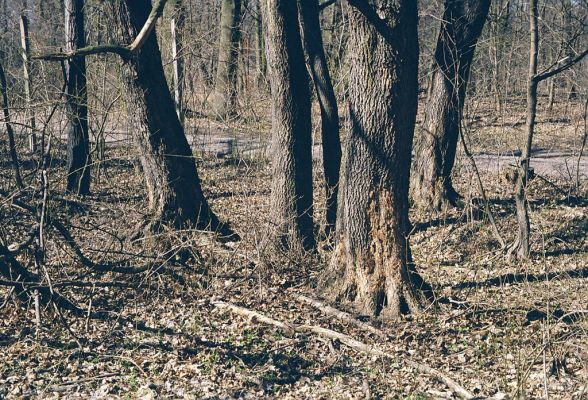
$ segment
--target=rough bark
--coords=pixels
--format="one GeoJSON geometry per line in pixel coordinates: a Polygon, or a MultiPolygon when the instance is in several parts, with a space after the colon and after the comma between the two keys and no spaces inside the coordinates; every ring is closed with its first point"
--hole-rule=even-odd
{"type": "MultiPolygon", "coordinates": [[[[123,69],[125,90],[133,129],[132,133],[138,149],[144,174],[152,219],[151,228],[156,229],[161,223],[176,228],[195,227],[217,231],[223,234],[231,234],[228,228],[220,223],[216,215],[212,212],[202,191],[194,159],[175,108],[165,77],[160,53],[154,28],[138,52],[124,59],[126,65],[123,69]]],[[[148,0],[124,0],[119,5],[116,15],[116,22],[121,43],[130,43],[135,38],[148,18],[152,3],[148,0]]]]}
{"type": "Polygon", "coordinates": [[[339,122],[337,102],[331,81],[324,49],[319,18],[319,5],[318,0],[299,0],[300,20],[302,31],[304,48],[316,92],[321,114],[321,125],[323,168],[325,177],[326,211],[326,222],[325,231],[328,236],[334,230],[336,222],[338,188],[341,159],[341,146],[339,130],[339,122]]]}
{"type": "Polygon", "coordinates": [[[430,295],[430,287],[424,283],[413,264],[407,237],[410,231],[408,195],[412,143],[416,115],[418,86],[417,77],[418,61],[417,8],[413,0],[375,1],[373,7],[363,2],[353,0],[349,17],[350,35],[349,112],[351,123],[342,176],[343,184],[337,230],[337,242],[325,283],[328,289],[337,299],[353,301],[362,313],[396,318],[402,313],[422,311],[430,295]]]}
{"type": "Polygon", "coordinates": [[[288,0],[264,0],[264,20],[266,24],[267,56],[272,103],[272,148],[273,170],[271,202],[271,221],[277,225],[271,234],[275,243],[290,250],[309,249],[314,247],[313,222],[312,163],[311,150],[311,108],[308,76],[304,60],[296,2],[288,0]]]}
{"type": "MultiPolygon", "coordinates": [[[[77,56],[65,61],[66,81],[66,114],[67,118],[66,129],[68,139],[67,156],[67,168],[68,172],[66,190],[80,195],[88,194],[90,190],[90,170],[91,160],[88,130],[88,120],[86,74],[86,62],[84,56],[77,56]]],[[[85,47],[84,4],[84,0],[65,0],[64,4],[65,12],[65,51],[73,51],[85,47]]]]}
{"type": "Polygon", "coordinates": [[[235,115],[236,111],[237,77],[238,54],[239,50],[240,30],[239,26],[241,18],[241,0],[221,0],[221,7],[220,34],[218,53],[218,63],[214,88],[210,102],[213,115],[218,118],[229,118],[235,115]]]}
{"type": "Polygon", "coordinates": [[[425,206],[439,210],[446,205],[456,206],[460,197],[453,187],[451,175],[454,164],[463,108],[472,60],[477,42],[488,14],[490,2],[485,0],[446,0],[444,13],[436,47],[430,87],[425,109],[425,118],[415,142],[415,156],[412,193],[414,200],[425,206]]]}

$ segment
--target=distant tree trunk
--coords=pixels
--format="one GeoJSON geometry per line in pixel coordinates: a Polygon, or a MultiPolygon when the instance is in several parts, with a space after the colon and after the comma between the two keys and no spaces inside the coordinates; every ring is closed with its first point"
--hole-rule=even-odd
{"type": "Polygon", "coordinates": [[[440,209],[447,204],[456,206],[459,196],[452,184],[451,174],[454,165],[462,113],[470,69],[476,45],[488,13],[490,2],[485,0],[446,0],[444,13],[435,53],[435,60],[432,75],[430,92],[425,107],[425,117],[415,144],[415,160],[412,193],[415,200],[425,206],[440,209]]]}
{"type": "Polygon", "coordinates": [[[275,243],[289,250],[312,249],[315,244],[313,232],[313,203],[311,137],[311,108],[308,76],[305,64],[299,26],[297,5],[295,1],[287,0],[266,0],[264,10],[264,19],[267,35],[267,56],[272,103],[272,148],[273,170],[271,204],[271,219],[277,226],[273,233],[275,243]]]}
{"type": "Polygon", "coordinates": [[[221,119],[233,117],[236,112],[237,74],[238,56],[240,35],[241,5],[241,0],[221,0],[220,36],[218,54],[218,63],[214,90],[211,97],[211,104],[213,115],[221,119]]]}
{"type": "MultiPolygon", "coordinates": [[[[65,64],[66,74],[66,114],[67,118],[66,129],[68,137],[67,166],[68,171],[66,191],[82,195],[88,194],[90,190],[90,169],[91,161],[88,130],[87,92],[86,81],[86,64],[84,56],[78,56],[67,60],[65,64]]],[[[72,51],[85,46],[84,11],[84,0],[65,0],[65,51],[72,51]]]]}
{"type": "Polygon", "coordinates": [[[422,310],[427,303],[431,291],[417,272],[413,263],[407,237],[410,231],[408,194],[412,144],[418,100],[418,66],[417,5],[413,0],[381,0],[373,2],[374,8],[361,1],[351,0],[351,10],[349,16],[350,37],[348,42],[350,59],[349,84],[349,114],[351,121],[351,129],[346,148],[340,211],[337,229],[337,242],[325,284],[339,299],[353,301],[361,312],[371,315],[383,315],[395,319],[399,314],[422,310]]]}
{"type": "Polygon", "coordinates": [[[28,125],[27,129],[29,132],[29,151],[33,154],[36,150],[37,145],[36,140],[36,121],[34,108],[32,106],[32,79],[31,74],[30,51],[29,25],[27,16],[22,13],[20,20],[21,45],[22,47],[23,71],[25,94],[25,99],[27,107],[27,114],[28,116],[27,121],[28,125]]]}
{"type": "Polygon", "coordinates": [[[182,3],[182,0],[175,0],[174,5],[173,16],[170,23],[172,46],[173,72],[174,96],[176,112],[177,113],[181,123],[184,124],[185,112],[185,108],[183,96],[184,74],[183,34],[185,15],[185,10],[182,3]]]}
{"type": "Polygon", "coordinates": [[[257,7],[257,15],[255,19],[256,52],[256,76],[255,81],[258,86],[264,81],[267,74],[267,65],[265,53],[265,48],[263,20],[262,16],[261,5],[261,0],[256,1],[257,7]]]}
{"type": "Polygon", "coordinates": [[[339,176],[341,157],[341,145],[339,133],[339,122],[337,102],[331,81],[323,45],[319,15],[319,5],[318,0],[299,0],[300,20],[302,28],[304,48],[308,61],[321,112],[321,127],[323,158],[323,166],[325,178],[326,204],[326,232],[328,236],[335,227],[336,221],[339,176]]]}
{"type": "Polygon", "coordinates": [[[0,90],[2,98],[3,122],[5,123],[8,141],[8,151],[10,156],[15,177],[15,183],[18,188],[23,188],[23,184],[19,166],[18,158],[14,136],[14,132],[11,123],[9,107],[9,102],[7,92],[7,85],[6,78],[2,64],[0,62],[0,90]]]}
{"type": "Polygon", "coordinates": [[[518,226],[518,230],[516,239],[513,245],[509,248],[508,253],[509,257],[515,254],[520,259],[528,259],[530,254],[530,225],[528,209],[526,198],[526,187],[528,180],[529,167],[535,124],[537,104],[537,89],[539,81],[536,78],[537,73],[539,41],[538,22],[538,0],[531,0],[529,7],[530,31],[530,40],[529,67],[527,87],[527,113],[526,117],[527,141],[520,160],[515,179],[515,198],[518,226]]]}
{"type": "MultiPolygon", "coordinates": [[[[124,60],[126,65],[123,69],[125,90],[133,124],[133,135],[139,152],[144,173],[152,218],[149,228],[154,231],[162,224],[168,225],[174,228],[195,227],[217,231],[223,234],[230,234],[229,228],[220,223],[216,215],[212,212],[202,191],[194,159],[179,119],[175,111],[174,103],[166,81],[155,29],[148,37],[138,54],[124,60]]],[[[151,10],[151,0],[125,0],[119,4],[116,14],[118,32],[121,43],[131,43],[143,26],[151,10]]]]}

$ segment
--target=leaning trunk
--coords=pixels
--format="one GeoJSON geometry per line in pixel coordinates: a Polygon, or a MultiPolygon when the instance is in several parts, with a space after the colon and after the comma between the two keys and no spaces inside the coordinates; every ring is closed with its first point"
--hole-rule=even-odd
{"type": "Polygon", "coordinates": [[[239,25],[241,17],[241,0],[222,0],[221,5],[220,36],[218,52],[218,64],[214,89],[211,99],[212,112],[214,116],[222,119],[234,116],[236,112],[237,74],[238,53],[240,34],[240,30],[239,25]]]}
{"type": "MultiPolygon", "coordinates": [[[[220,222],[211,210],[203,194],[194,159],[175,108],[165,77],[155,31],[153,30],[138,53],[125,60],[126,65],[123,69],[125,90],[132,122],[134,139],[138,148],[145,177],[150,208],[152,216],[150,227],[155,230],[161,223],[176,228],[195,226],[201,229],[219,230],[222,235],[230,232],[220,222]]],[[[117,17],[118,32],[122,43],[131,43],[141,29],[147,18],[151,9],[151,2],[147,0],[126,0],[121,3],[117,17]]]]}
{"type": "Polygon", "coordinates": [[[483,0],[446,0],[442,24],[438,38],[429,92],[425,108],[425,118],[415,144],[415,161],[412,193],[415,200],[425,206],[440,210],[446,203],[456,207],[459,197],[453,186],[451,176],[455,160],[457,144],[468,79],[475,48],[488,14],[490,2],[483,0]]]}
{"type": "Polygon", "coordinates": [[[350,35],[349,110],[351,129],[346,148],[340,211],[338,218],[337,243],[331,261],[331,269],[326,282],[338,299],[353,301],[361,312],[371,315],[383,314],[394,319],[402,313],[421,310],[426,305],[429,289],[417,273],[413,264],[407,237],[410,231],[408,215],[408,192],[412,142],[417,108],[418,71],[417,6],[413,0],[377,1],[378,14],[369,19],[354,7],[350,13],[350,35]]]}
{"type": "Polygon", "coordinates": [[[273,234],[274,241],[282,247],[293,250],[308,249],[314,247],[313,222],[312,162],[311,151],[311,118],[309,85],[300,34],[296,2],[288,0],[265,0],[264,16],[267,32],[267,54],[272,102],[272,140],[273,174],[271,202],[272,222],[276,224],[273,234]]]}
{"type": "MultiPolygon", "coordinates": [[[[66,80],[66,113],[67,117],[66,130],[68,139],[67,158],[67,167],[68,173],[66,191],[82,195],[90,192],[90,168],[91,162],[88,129],[88,120],[86,78],[86,64],[84,56],[75,56],[65,62],[66,80]]],[[[84,13],[84,0],[65,0],[65,33],[66,51],[74,51],[85,46],[84,13]]]]}
{"type": "Polygon", "coordinates": [[[324,50],[319,19],[319,5],[318,0],[299,0],[300,15],[303,37],[304,48],[308,61],[319,103],[321,115],[321,126],[323,161],[323,168],[325,177],[326,213],[326,227],[325,231],[328,236],[333,230],[336,223],[337,202],[341,154],[341,146],[339,132],[339,120],[337,103],[329,72],[324,50]]]}

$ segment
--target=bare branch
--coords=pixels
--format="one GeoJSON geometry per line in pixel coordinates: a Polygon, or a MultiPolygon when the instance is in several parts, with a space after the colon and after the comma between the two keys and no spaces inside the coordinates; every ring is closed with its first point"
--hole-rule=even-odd
{"type": "Polygon", "coordinates": [[[167,0],[158,0],[153,3],[152,9],[145,23],[135,39],[130,45],[123,45],[111,44],[91,46],[80,48],[74,51],[55,53],[33,56],[32,59],[51,61],[60,61],[70,59],[74,57],[110,53],[117,54],[125,59],[137,53],[144,44],[155,27],[157,21],[162,14],[167,0]]]}
{"type": "Polygon", "coordinates": [[[555,69],[551,70],[546,70],[534,76],[532,79],[539,82],[565,71],[581,61],[581,60],[588,55],[588,48],[587,48],[576,57],[570,60],[563,65],[555,69]]]}

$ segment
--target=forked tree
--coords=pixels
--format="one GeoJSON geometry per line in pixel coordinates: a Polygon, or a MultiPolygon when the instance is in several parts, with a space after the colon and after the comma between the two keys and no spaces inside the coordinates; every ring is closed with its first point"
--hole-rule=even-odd
{"type": "MultiPolygon", "coordinates": [[[[67,155],[67,180],[66,191],[82,195],[90,192],[90,180],[91,160],[88,131],[87,87],[86,82],[86,61],[84,56],[75,56],[65,61],[66,81],[66,109],[67,155]]],[[[65,51],[73,51],[85,47],[84,0],[65,0],[64,4],[65,12],[65,51]]]]}
{"type": "Polygon", "coordinates": [[[267,35],[267,57],[272,104],[272,167],[271,220],[275,225],[272,234],[274,243],[289,250],[312,249],[315,244],[313,229],[313,203],[311,137],[311,110],[309,80],[305,64],[300,32],[296,0],[265,0],[263,9],[267,35]]]}
{"type": "Polygon", "coordinates": [[[377,0],[371,4],[358,0],[350,0],[352,7],[349,17],[350,36],[348,53],[350,57],[349,86],[349,113],[351,130],[346,148],[343,183],[337,230],[337,242],[325,283],[328,289],[337,299],[353,301],[364,314],[396,318],[402,313],[415,312],[423,309],[430,299],[430,288],[416,271],[412,258],[407,237],[410,230],[408,193],[412,143],[416,116],[418,91],[417,73],[418,65],[417,6],[414,0],[377,0]]]}
{"type": "Polygon", "coordinates": [[[241,0],[221,0],[220,33],[218,51],[218,63],[213,91],[210,102],[214,116],[221,119],[233,117],[236,112],[237,88],[237,69],[239,52],[240,30],[239,26],[241,19],[241,0]]]}
{"type": "Polygon", "coordinates": [[[446,0],[435,52],[429,89],[425,109],[424,121],[415,139],[415,158],[411,191],[413,199],[424,206],[438,210],[447,205],[456,206],[460,197],[453,186],[451,176],[454,165],[462,113],[470,71],[476,45],[488,14],[490,4],[490,0],[446,0]]]}
{"type": "Polygon", "coordinates": [[[325,231],[328,236],[335,228],[336,220],[338,190],[341,159],[341,145],[339,131],[339,119],[337,102],[329,72],[322,39],[319,15],[320,11],[318,0],[299,0],[300,22],[302,29],[303,43],[319,104],[321,116],[321,129],[323,164],[323,169],[325,178],[326,218],[325,231]]]}

